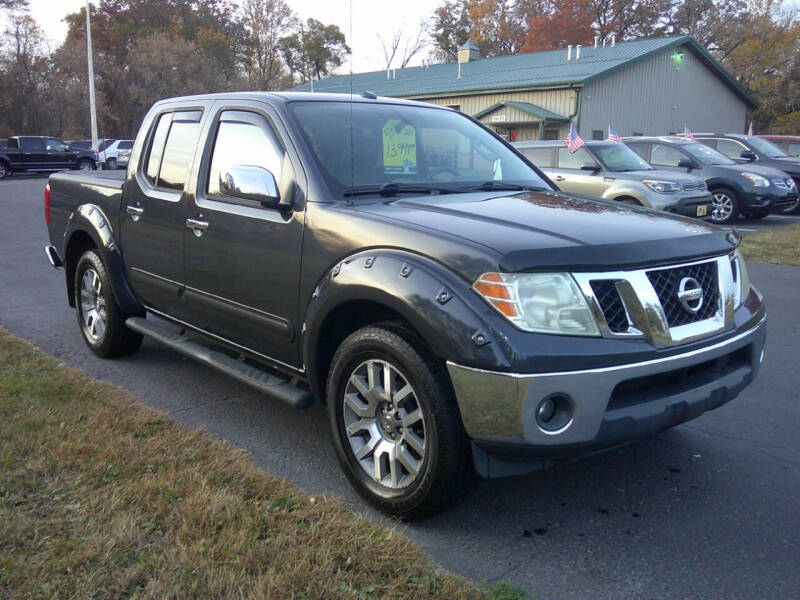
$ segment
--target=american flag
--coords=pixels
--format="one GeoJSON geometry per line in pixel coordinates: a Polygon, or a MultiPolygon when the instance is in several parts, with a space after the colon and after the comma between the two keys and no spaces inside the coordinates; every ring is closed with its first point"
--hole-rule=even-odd
{"type": "Polygon", "coordinates": [[[575,152],[586,144],[579,134],[575,130],[574,124],[571,123],[569,133],[565,141],[565,145],[568,149],[571,154],[575,152]]]}
{"type": "Polygon", "coordinates": [[[684,136],[689,140],[695,143],[696,139],[688,127],[688,124],[685,124],[684,131],[684,136]]]}
{"type": "Polygon", "coordinates": [[[608,130],[608,141],[618,143],[622,143],[622,142],[621,138],[613,128],[609,125],[608,130]]]}
{"type": "Polygon", "coordinates": [[[748,132],[748,136],[754,136],[753,123],[751,120],[749,125],[748,132]]]}

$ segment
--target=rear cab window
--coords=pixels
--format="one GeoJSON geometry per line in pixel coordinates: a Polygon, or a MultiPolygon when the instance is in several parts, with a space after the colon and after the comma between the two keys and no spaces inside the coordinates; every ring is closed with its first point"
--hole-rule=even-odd
{"type": "Polygon", "coordinates": [[[154,188],[179,191],[184,188],[194,156],[201,130],[202,111],[198,110],[167,112],[159,116],[146,157],[144,173],[146,179],[154,188]]]}

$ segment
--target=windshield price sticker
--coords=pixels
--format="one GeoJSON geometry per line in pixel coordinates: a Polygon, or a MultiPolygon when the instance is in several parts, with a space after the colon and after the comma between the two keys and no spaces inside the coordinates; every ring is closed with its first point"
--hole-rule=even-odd
{"type": "Polygon", "coordinates": [[[389,120],[384,126],[382,131],[383,147],[383,158],[384,174],[417,174],[417,157],[416,136],[414,128],[407,124],[403,126],[398,120],[389,120]]]}

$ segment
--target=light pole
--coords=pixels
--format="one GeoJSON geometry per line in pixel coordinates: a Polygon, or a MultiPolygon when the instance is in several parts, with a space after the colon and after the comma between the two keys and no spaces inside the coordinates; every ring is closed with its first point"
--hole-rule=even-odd
{"type": "Polygon", "coordinates": [[[90,5],[89,0],[86,0],[86,16],[87,38],[88,71],[89,83],[89,90],[90,112],[91,126],[92,148],[97,151],[98,145],[98,139],[95,94],[95,86],[93,62],[92,45],[90,18],[90,5]]]}

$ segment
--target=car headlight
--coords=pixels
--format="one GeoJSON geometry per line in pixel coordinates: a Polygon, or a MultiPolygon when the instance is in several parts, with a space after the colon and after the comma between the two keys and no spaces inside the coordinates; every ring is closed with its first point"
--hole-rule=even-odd
{"type": "Polygon", "coordinates": [[[741,251],[737,248],[731,261],[731,265],[735,287],[734,290],[734,307],[737,308],[742,304],[749,293],[750,289],[750,283],[745,261],[741,251]]]}
{"type": "Polygon", "coordinates": [[[572,276],[566,273],[541,273],[523,274],[485,273],[473,285],[473,289],[513,324],[524,331],[567,335],[588,336],[599,336],[600,332],[585,298],[572,276]]]}
{"type": "Polygon", "coordinates": [[[659,193],[673,193],[681,190],[681,185],[675,182],[659,180],[643,180],[642,183],[643,183],[653,190],[659,193]]]}
{"type": "Polygon", "coordinates": [[[741,175],[751,183],[755,187],[769,187],[769,181],[765,178],[757,174],[748,172],[743,172],[741,175]]]}

